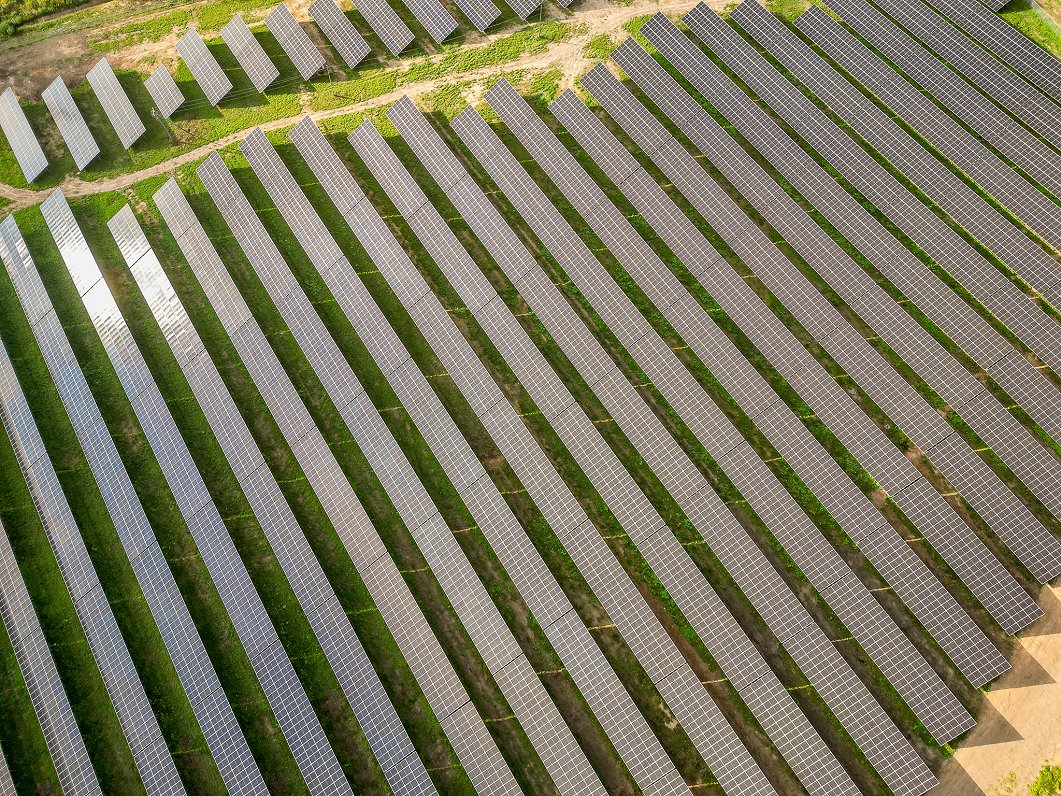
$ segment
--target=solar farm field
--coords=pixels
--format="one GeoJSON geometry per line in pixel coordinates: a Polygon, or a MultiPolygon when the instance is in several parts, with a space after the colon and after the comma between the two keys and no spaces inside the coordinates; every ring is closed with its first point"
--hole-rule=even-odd
{"type": "Polygon", "coordinates": [[[1061,64],[1051,7],[968,0],[832,0],[771,3],[447,0],[320,0],[271,6],[233,2],[134,12],[104,3],[95,40],[80,27],[89,8],[31,23],[0,47],[0,62],[76,34],[99,50],[83,61],[15,68],[0,101],[0,662],[0,794],[589,794],[751,796],[894,796],[1050,793],[1061,745],[1061,64]]]}

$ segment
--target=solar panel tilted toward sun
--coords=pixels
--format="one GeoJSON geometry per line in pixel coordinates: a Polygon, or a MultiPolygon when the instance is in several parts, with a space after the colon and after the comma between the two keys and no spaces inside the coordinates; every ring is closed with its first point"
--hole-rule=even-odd
{"type": "Polygon", "coordinates": [[[220,35],[235,57],[240,66],[249,77],[254,88],[259,92],[263,92],[279,77],[279,71],[238,12],[220,31],[220,35]]]}
{"type": "Polygon", "coordinates": [[[336,0],[315,0],[309,9],[309,13],[331,45],[339,54],[348,67],[354,68],[370,54],[371,48],[346,15],[336,4],[336,0]]]}
{"type": "Polygon", "coordinates": [[[176,112],[185,101],[185,97],[169,71],[165,65],[159,65],[145,81],[145,86],[163,116],[169,119],[176,112]]]}
{"type": "Polygon", "coordinates": [[[146,128],[106,58],[102,58],[87,74],[87,79],[124,148],[128,149],[146,132],[146,128]]]}
{"type": "Polygon", "coordinates": [[[205,96],[212,106],[216,106],[232,89],[231,82],[195,28],[187,31],[177,43],[177,49],[205,96]]]}
{"type": "Polygon", "coordinates": [[[100,154],[100,148],[60,74],[42,93],[42,98],[49,110],[78,169],[82,170],[100,154]]]}
{"type": "Polygon", "coordinates": [[[285,4],[281,2],[266,19],[265,24],[276,39],[303,79],[308,80],[325,67],[326,63],[324,57],[285,4]]]}
{"type": "Polygon", "coordinates": [[[0,97],[0,126],[13,152],[26,181],[33,182],[48,166],[48,160],[12,88],[8,87],[0,97]]]}

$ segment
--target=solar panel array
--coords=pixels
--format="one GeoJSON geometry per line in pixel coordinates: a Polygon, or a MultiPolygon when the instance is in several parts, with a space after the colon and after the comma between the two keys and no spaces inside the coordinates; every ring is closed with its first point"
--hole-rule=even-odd
{"type": "Polygon", "coordinates": [[[48,166],[48,161],[19,102],[12,89],[8,87],[0,97],[0,126],[13,152],[26,181],[33,182],[48,166]]]}
{"type": "Polygon", "coordinates": [[[140,776],[149,792],[183,792],[180,780],[147,696],[91,560],[25,397],[6,351],[0,348],[0,418],[17,457],[73,604],[137,765],[140,776]]]}
{"type": "Polygon", "coordinates": [[[168,70],[164,65],[160,65],[155,70],[145,81],[145,86],[162,115],[167,118],[171,117],[185,101],[185,97],[168,70]]]}
{"type": "Polygon", "coordinates": [[[354,68],[370,54],[371,49],[346,15],[338,6],[334,0],[315,0],[309,9],[309,13],[331,45],[339,54],[348,67],[354,68]]]}
{"type": "Polygon", "coordinates": [[[235,793],[264,793],[265,785],[176,584],[108,430],[46,292],[12,215],[0,223],[1,253],[21,303],[97,483],[103,485],[103,497],[157,626],[226,785],[235,793]]]}
{"type": "Polygon", "coordinates": [[[325,67],[325,60],[323,56],[284,3],[280,3],[266,18],[265,24],[276,39],[285,53],[289,57],[304,80],[308,80],[325,67]]]}
{"type": "Polygon", "coordinates": [[[235,57],[240,66],[247,74],[257,92],[264,92],[279,76],[279,71],[239,14],[236,14],[220,31],[220,35],[235,57]]]}
{"type": "Polygon", "coordinates": [[[177,49],[210,104],[215,106],[232,90],[232,83],[195,29],[189,29],[177,43],[177,49]]]}
{"type": "MultiPolygon", "coordinates": [[[[593,107],[569,88],[550,103],[548,124],[503,78],[485,94],[496,124],[468,107],[450,122],[461,157],[407,97],[388,109],[401,151],[366,120],[346,140],[375,184],[365,189],[310,117],[288,133],[312,180],[300,181],[260,128],[240,141],[254,193],[215,151],[196,169],[210,202],[206,227],[172,178],[153,197],[180,254],[163,268],[132,207],[123,206],[107,225],[297,601],[393,793],[435,794],[458,765],[479,793],[522,793],[526,752],[559,793],[605,794],[616,776],[652,796],[711,786],[734,796],[769,796],[798,786],[812,796],[855,796],[867,788],[917,796],[937,784],[912,737],[950,742],[975,724],[964,698],[1010,668],[994,638],[1026,629],[1044,614],[1024,584],[1060,574],[1061,463],[1047,445],[1061,438],[1059,328],[1011,277],[1016,273],[1049,299],[1061,283],[1049,245],[1060,242],[1061,158],[1045,140],[1061,113],[1048,97],[1061,67],[972,0],[827,1],[841,23],[813,6],[790,27],[750,0],[723,20],[702,3],[685,16],[688,35],[659,13],[640,28],[657,55],[628,40],[611,54],[624,79],[600,63],[579,80],[593,107]],[[302,514],[225,369],[239,363],[198,335],[199,320],[220,326],[277,427],[330,527],[299,526],[302,514]],[[399,522],[384,542],[358,495],[360,462],[399,522]],[[207,299],[184,305],[166,273],[187,267],[207,299]],[[265,289],[267,305],[252,311],[229,271],[265,289]],[[445,734],[424,739],[420,695],[445,734]],[[257,319],[273,315],[291,341],[281,345],[257,319]],[[401,661],[383,660],[378,633],[394,638],[401,661]],[[441,589],[443,605],[429,604],[414,577],[441,589]],[[470,555],[464,532],[474,531],[488,558],[470,555]],[[584,699],[578,712],[565,711],[561,692],[584,699]],[[457,529],[451,505],[473,524],[457,529]]],[[[261,595],[213,496],[65,197],[57,190],[41,204],[42,215],[236,634],[310,792],[351,793],[354,780],[300,678],[261,595]]],[[[269,789],[194,623],[202,604],[185,600],[60,321],[15,218],[0,221],[0,255],[151,615],[227,789],[242,795],[269,789]]],[[[0,416],[147,792],[183,792],[167,723],[155,717],[158,683],[139,676],[146,659],[108,603],[130,596],[97,578],[100,550],[86,546],[7,352],[0,352],[0,416]]],[[[8,537],[0,528],[0,611],[60,782],[68,793],[103,792],[8,537]]],[[[105,58],[88,80],[127,149],[146,130],[105,58]]],[[[80,169],[100,150],[60,77],[44,97],[80,169]]],[[[326,65],[322,54],[283,3],[265,22],[306,81],[326,65]]],[[[0,97],[0,122],[30,182],[49,164],[11,90],[0,97]]],[[[221,34],[259,92],[280,74],[238,14],[221,34]]],[[[315,0],[310,13],[350,67],[370,50],[335,0],[315,0]]],[[[194,29],[178,47],[214,105],[232,85],[194,29]]],[[[384,0],[358,7],[393,53],[414,37],[384,0]]],[[[437,42],[458,26],[439,0],[417,0],[407,6],[437,42]]],[[[185,99],[163,66],[146,83],[165,116],[185,99]]],[[[457,5],[482,30],[499,16],[492,0],[459,0],[457,5]]],[[[15,790],[4,763],[0,794],[15,790]]]]}
{"type": "Polygon", "coordinates": [[[106,58],[102,58],[87,74],[87,79],[124,148],[128,149],[146,132],[146,128],[136,111],[106,58]]]}
{"type": "MultiPolygon", "coordinates": [[[[899,374],[855,360],[859,348],[874,357],[868,342],[853,330],[836,333],[845,328],[838,313],[823,300],[811,306],[804,291],[785,299],[792,286],[781,281],[770,287],[850,374],[866,373],[865,385],[881,384],[870,396],[905,430],[1038,577],[1050,579],[1061,565],[1061,545],[969,446],[953,445],[953,429],[899,374]],[[1014,512],[1025,516],[1019,527],[1013,523],[1014,512]]],[[[922,327],[903,311],[776,183],[759,181],[745,194],[798,251],[924,380],[957,410],[967,404],[980,393],[991,394],[922,327]]],[[[816,206],[875,264],[883,268],[888,258],[912,259],[912,255],[848,195],[727,78],[668,20],[657,16],[646,25],[646,35],[700,89],[719,102],[738,127],[761,147],[770,140],[769,159],[816,202],[816,206]]],[[[988,421],[981,424],[971,412],[961,414],[1003,456],[1019,475],[1032,474],[1028,485],[1049,504],[1057,501],[1041,488],[1042,474],[1059,466],[1007,411],[990,412],[988,421]],[[1029,458],[1007,457],[1006,447],[1018,445],[1029,458]]],[[[729,178],[745,184],[762,169],[745,153],[740,157],[742,173],[729,178]]],[[[700,112],[686,124],[701,136],[710,125],[700,112]]],[[[699,27],[714,12],[693,10],[688,22],[699,27]]],[[[712,139],[733,150],[736,144],[712,127],[712,139]]],[[[737,160],[729,159],[719,168],[736,172],[737,160]]],[[[711,157],[722,162],[721,149],[711,157]]],[[[911,268],[921,267],[914,259],[911,268]]]]}
{"type": "Polygon", "coordinates": [[[42,91],[42,98],[55,122],[77,168],[81,171],[100,154],[100,149],[61,75],[42,91]]]}

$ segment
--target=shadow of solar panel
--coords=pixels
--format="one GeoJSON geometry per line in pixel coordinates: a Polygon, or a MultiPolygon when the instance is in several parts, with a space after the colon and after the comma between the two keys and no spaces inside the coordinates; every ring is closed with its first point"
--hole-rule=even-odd
{"type": "Polygon", "coordinates": [[[146,88],[163,116],[167,118],[171,117],[185,101],[185,97],[168,70],[164,65],[160,65],[145,81],[146,88]]]}
{"type": "Polygon", "coordinates": [[[247,26],[241,15],[237,13],[220,31],[220,35],[235,57],[240,66],[249,77],[252,84],[258,92],[264,92],[279,75],[279,71],[247,26]]]}
{"type": "Polygon", "coordinates": [[[190,29],[177,43],[177,49],[211,105],[216,105],[232,90],[232,83],[207,47],[196,29],[190,29]]]}
{"type": "Polygon", "coordinates": [[[87,74],[87,78],[123,146],[128,150],[147,130],[106,58],[99,61],[87,74]]]}
{"type": "Polygon", "coordinates": [[[78,169],[82,170],[100,154],[100,149],[60,74],[42,93],[42,98],[49,110],[78,169]]]}
{"type": "Polygon", "coordinates": [[[332,46],[334,47],[348,67],[355,68],[371,51],[370,47],[343,11],[336,5],[335,0],[315,0],[308,11],[332,46]]]}
{"type": "Polygon", "coordinates": [[[9,86],[0,97],[0,126],[13,152],[26,181],[32,182],[48,167],[48,161],[32,128],[13,90],[9,86]]]}
{"type": "Polygon", "coordinates": [[[304,80],[309,80],[325,66],[325,59],[285,4],[281,3],[266,19],[265,23],[304,80]]]}

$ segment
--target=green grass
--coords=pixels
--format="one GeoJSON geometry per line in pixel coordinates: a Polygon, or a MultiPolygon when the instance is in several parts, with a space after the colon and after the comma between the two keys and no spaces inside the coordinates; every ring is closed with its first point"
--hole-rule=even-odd
{"type": "Polygon", "coordinates": [[[1047,765],[1042,768],[1036,778],[1029,787],[1029,796],[1058,796],[1061,792],[1061,766],[1055,765],[1047,765]]]}
{"type": "Polygon", "coordinates": [[[118,249],[103,222],[113,211],[108,205],[117,197],[102,195],[78,203],[83,231],[99,252],[105,273],[109,271],[111,289],[144,355],[199,468],[245,566],[301,682],[351,784],[362,793],[387,793],[389,789],[361,728],[293,590],[239,485],[151,312],[126,268],[113,265],[122,261],[118,249]]]}
{"type": "Polygon", "coordinates": [[[1049,15],[1039,3],[1053,5],[1055,14],[1061,14],[1061,7],[1056,0],[1013,0],[1000,11],[1001,17],[1030,39],[1059,58],[1061,58],[1061,28],[1056,17],[1049,15]]]}
{"type": "Polygon", "coordinates": [[[147,15],[126,24],[108,28],[98,37],[89,37],[89,45],[100,52],[106,53],[149,42],[157,42],[176,31],[180,32],[190,27],[194,27],[205,36],[218,31],[237,13],[244,14],[249,24],[260,14],[246,14],[274,6],[271,0],[222,0],[198,5],[183,5],[162,13],[147,15]]]}
{"type": "Polygon", "coordinates": [[[32,21],[44,16],[82,5],[86,0],[1,0],[0,5],[0,38],[6,38],[15,34],[20,27],[32,21]]]}
{"type": "Polygon", "coordinates": [[[611,35],[605,33],[593,37],[583,48],[583,56],[589,59],[598,60],[603,60],[608,59],[618,43],[611,35]]]}
{"type": "Polygon", "coordinates": [[[21,213],[22,230],[46,285],[52,301],[137,492],[145,512],[209,656],[266,783],[286,792],[303,792],[305,785],[249,660],[163,474],[73,284],[36,207],[21,213]]]}

